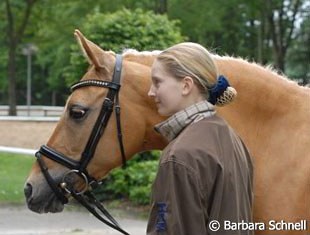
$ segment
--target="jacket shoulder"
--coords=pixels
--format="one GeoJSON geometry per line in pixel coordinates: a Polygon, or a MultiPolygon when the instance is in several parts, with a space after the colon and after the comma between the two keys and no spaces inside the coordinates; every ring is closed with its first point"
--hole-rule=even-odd
{"type": "Polygon", "coordinates": [[[185,129],[175,140],[174,149],[179,149],[183,151],[199,151],[203,150],[207,152],[212,155],[218,155],[220,149],[223,145],[223,141],[227,136],[234,135],[233,131],[223,119],[217,116],[212,116],[212,117],[204,119],[192,124],[185,129]]]}
{"type": "Polygon", "coordinates": [[[225,133],[229,132],[229,128],[226,122],[222,119],[216,116],[214,117],[206,118],[190,125],[186,129],[181,132],[179,136],[168,145],[163,154],[163,158],[161,162],[169,161],[173,160],[183,164],[190,165],[194,162],[208,162],[208,164],[217,165],[222,165],[218,157],[221,153],[222,144],[220,143],[220,139],[222,135],[226,135],[225,133]]]}

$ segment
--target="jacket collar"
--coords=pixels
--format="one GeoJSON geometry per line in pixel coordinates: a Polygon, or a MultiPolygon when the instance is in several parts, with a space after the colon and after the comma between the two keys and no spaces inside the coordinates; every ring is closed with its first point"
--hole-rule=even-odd
{"type": "Polygon", "coordinates": [[[216,112],[214,106],[206,100],[199,102],[188,107],[176,113],[166,120],[156,125],[155,125],[154,129],[166,138],[169,142],[171,141],[179,135],[182,130],[192,123],[199,121],[204,118],[213,116],[216,112]]]}

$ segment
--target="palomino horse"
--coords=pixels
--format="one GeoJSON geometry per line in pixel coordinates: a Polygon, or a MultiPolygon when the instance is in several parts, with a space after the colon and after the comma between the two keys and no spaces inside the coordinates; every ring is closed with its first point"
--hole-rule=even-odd
{"type": "MultiPolygon", "coordinates": [[[[213,56],[221,73],[227,77],[238,92],[238,97],[234,103],[225,107],[216,109],[220,115],[225,118],[242,138],[248,147],[254,159],[255,171],[255,180],[254,221],[268,224],[270,220],[289,222],[298,222],[302,220],[310,220],[309,200],[310,196],[310,100],[310,89],[302,87],[259,65],[236,58],[213,56]]],[[[121,120],[123,132],[124,148],[128,160],[136,153],[148,150],[163,149],[167,143],[164,139],[153,130],[153,126],[165,119],[158,114],[152,99],[146,95],[151,83],[150,72],[152,63],[156,57],[156,53],[148,52],[135,52],[129,50],[123,54],[123,63],[121,80],[122,86],[120,92],[121,120]]],[[[47,146],[75,160],[79,160],[101,108],[103,99],[107,96],[108,89],[92,86],[88,86],[81,89],[76,89],[68,99],[64,112],[53,134],[48,141],[47,146]]],[[[101,179],[107,175],[110,170],[121,165],[122,161],[117,134],[116,117],[112,115],[104,133],[100,139],[93,158],[87,167],[88,174],[97,179],[101,179]]],[[[63,208],[63,204],[57,198],[45,180],[38,163],[35,163],[27,180],[25,188],[28,206],[32,210],[40,213],[45,212],[60,212],[63,208]]],[[[81,80],[88,80],[92,79],[111,81],[116,59],[114,52],[104,51],[84,37],[77,29],[75,35],[91,66],[81,80]]],[[[52,177],[58,183],[68,169],[52,160],[42,157],[52,177]]],[[[256,234],[306,234],[308,231],[289,231],[286,227],[282,227],[282,231],[256,231],[256,234]]],[[[77,187],[82,187],[82,180],[76,180],[77,187]]]]}

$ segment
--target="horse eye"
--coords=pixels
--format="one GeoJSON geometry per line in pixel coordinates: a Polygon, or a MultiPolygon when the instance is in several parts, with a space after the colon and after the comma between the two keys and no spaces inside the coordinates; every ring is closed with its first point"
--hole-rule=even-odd
{"type": "Polygon", "coordinates": [[[72,107],[69,112],[71,118],[77,120],[79,120],[83,118],[87,112],[87,110],[80,107],[72,107]]]}

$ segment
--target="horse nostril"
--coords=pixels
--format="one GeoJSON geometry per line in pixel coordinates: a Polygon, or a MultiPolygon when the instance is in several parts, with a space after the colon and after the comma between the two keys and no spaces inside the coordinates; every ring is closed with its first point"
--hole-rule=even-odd
{"type": "Polygon", "coordinates": [[[28,183],[27,183],[24,188],[24,192],[25,196],[27,199],[31,197],[32,193],[32,185],[28,183]]]}

